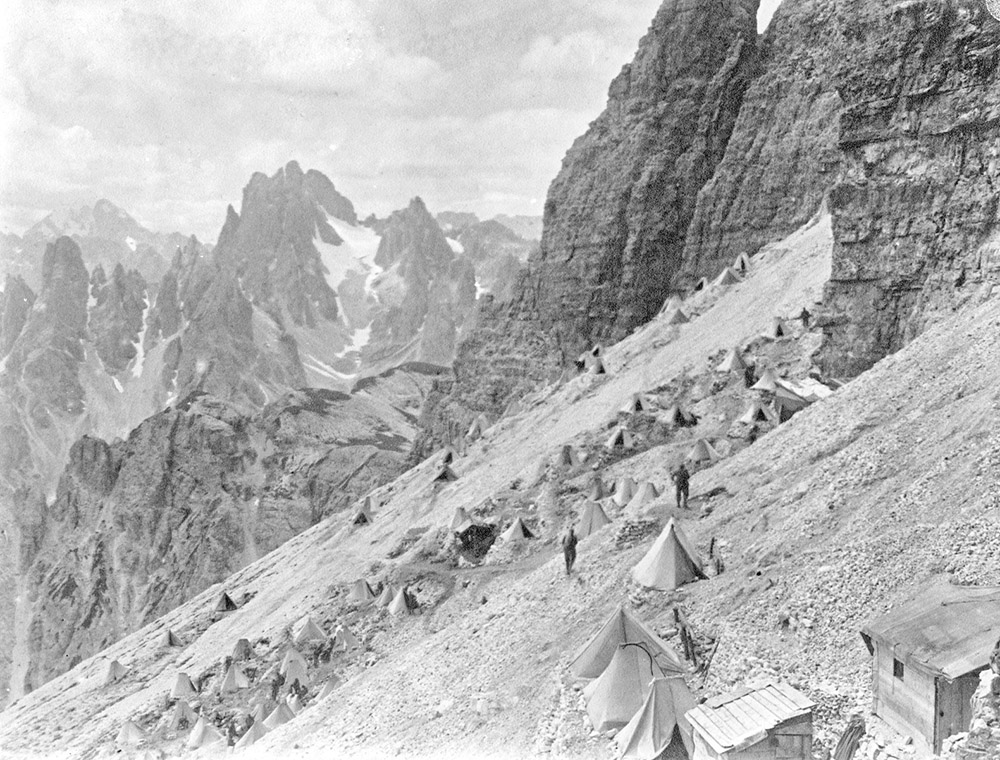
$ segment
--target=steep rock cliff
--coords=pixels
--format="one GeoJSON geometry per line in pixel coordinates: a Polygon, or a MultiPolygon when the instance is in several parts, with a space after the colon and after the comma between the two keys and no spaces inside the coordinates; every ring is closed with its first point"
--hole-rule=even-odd
{"type": "Polygon", "coordinates": [[[4,289],[0,296],[0,358],[7,355],[23,328],[36,297],[34,293],[21,277],[14,275],[8,275],[5,282],[4,289]]]}
{"type": "Polygon", "coordinates": [[[849,376],[859,373],[918,334],[936,309],[948,309],[963,297],[962,289],[1000,272],[1000,259],[992,247],[981,248],[997,224],[1000,175],[1000,24],[977,2],[916,0],[902,4],[854,2],[843,23],[844,45],[837,85],[845,107],[840,119],[839,147],[844,154],[842,176],[830,194],[835,240],[832,278],[824,297],[828,313],[824,319],[825,340],[820,359],[827,372],[849,376]]]}
{"type": "Polygon", "coordinates": [[[137,356],[136,342],[142,330],[144,313],[147,307],[147,284],[137,270],[126,270],[118,263],[109,278],[105,282],[103,268],[97,267],[91,277],[91,294],[95,301],[88,315],[88,330],[97,352],[108,373],[115,375],[122,373],[137,356]]]}

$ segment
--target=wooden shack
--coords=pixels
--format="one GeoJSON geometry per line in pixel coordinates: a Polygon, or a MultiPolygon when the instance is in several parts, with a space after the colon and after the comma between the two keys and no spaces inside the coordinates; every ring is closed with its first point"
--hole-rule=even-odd
{"type": "Polygon", "coordinates": [[[693,760],[811,760],[813,702],[787,684],[771,682],[757,688],[748,688],[710,699],[687,712],[686,717],[692,726],[695,750],[693,760]]]}
{"type": "Polygon", "coordinates": [[[873,658],[872,672],[873,712],[901,734],[911,736],[925,752],[939,755],[944,738],[968,730],[971,722],[970,700],[978,684],[978,673],[988,666],[991,654],[1000,635],[1000,587],[969,587],[938,583],[926,589],[911,601],[900,605],[862,629],[861,634],[873,658]]]}

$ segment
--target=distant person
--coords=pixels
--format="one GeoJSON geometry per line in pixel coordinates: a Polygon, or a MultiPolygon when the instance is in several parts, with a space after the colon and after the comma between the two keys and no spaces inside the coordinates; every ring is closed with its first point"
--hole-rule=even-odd
{"type": "Polygon", "coordinates": [[[578,540],[571,525],[562,540],[562,544],[566,568],[566,575],[570,574],[576,558],[576,548],[578,540]]]}
{"type": "Polygon", "coordinates": [[[799,318],[801,321],[804,328],[808,329],[810,320],[812,315],[805,306],[800,313],[799,318]]]}
{"type": "Polygon", "coordinates": [[[757,382],[756,373],[756,367],[754,362],[750,361],[747,364],[744,370],[744,382],[746,388],[750,388],[757,382]]]}
{"type": "Polygon", "coordinates": [[[683,461],[678,468],[673,472],[671,477],[675,487],[675,496],[676,504],[678,509],[686,509],[688,505],[690,474],[683,461]]]}
{"type": "Polygon", "coordinates": [[[750,444],[754,443],[760,436],[760,430],[759,426],[755,422],[750,428],[747,434],[747,439],[750,444]]]}

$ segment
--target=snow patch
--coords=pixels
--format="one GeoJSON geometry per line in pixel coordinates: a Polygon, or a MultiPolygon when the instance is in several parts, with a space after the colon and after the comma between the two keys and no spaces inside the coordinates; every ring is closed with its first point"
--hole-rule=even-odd
{"type": "Polygon", "coordinates": [[[135,252],[137,249],[137,241],[129,235],[125,240],[126,244],[130,249],[131,251],[135,252]]]}
{"type": "Polygon", "coordinates": [[[327,281],[332,290],[337,291],[349,271],[364,273],[375,267],[374,260],[380,241],[380,237],[367,227],[356,226],[327,215],[327,221],[343,242],[339,246],[326,243],[319,237],[318,230],[314,238],[314,243],[320,253],[323,264],[328,271],[327,281]]]}
{"type": "Polygon", "coordinates": [[[114,376],[110,376],[113,382],[115,387],[120,394],[124,392],[124,388],[118,378],[114,376]]]}
{"type": "Polygon", "coordinates": [[[475,281],[476,295],[477,299],[484,294],[489,294],[490,290],[482,286],[478,278],[477,277],[475,281]]]}
{"type": "Polygon", "coordinates": [[[142,327],[140,332],[137,337],[137,353],[132,370],[132,376],[138,378],[141,376],[145,358],[144,341],[148,327],[148,319],[150,311],[150,305],[148,291],[144,291],[144,302],[142,318],[142,327]]]}
{"type": "Polygon", "coordinates": [[[354,374],[349,374],[341,373],[331,366],[320,360],[312,354],[309,354],[304,357],[303,364],[304,368],[334,380],[349,380],[353,378],[354,374]]]}
{"type": "Polygon", "coordinates": [[[446,240],[454,253],[459,254],[464,254],[465,250],[463,245],[459,241],[449,237],[445,237],[446,240]]]}

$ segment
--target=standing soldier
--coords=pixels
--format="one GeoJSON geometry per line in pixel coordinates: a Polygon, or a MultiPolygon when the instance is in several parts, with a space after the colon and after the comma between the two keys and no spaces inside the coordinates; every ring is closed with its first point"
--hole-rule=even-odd
{"type": "Polygon", "coordinates": [[[688,504],[690,474],[683,462],[672,474],[672,480],[675,486],[675,496],[676,504],[678,509],[682,508],[686,509],[688,504]]]}
{"type": "Polygon", "coordinates": [[[576,558],[576,548],[578,540],[571,525],[562,540],[562,544],[566,567],[566,574],[569,575],[576,558]]]}

